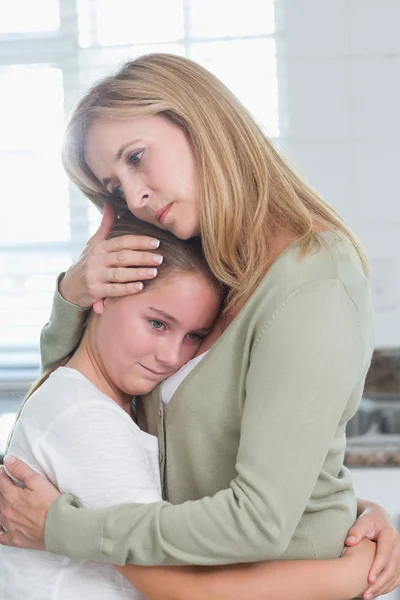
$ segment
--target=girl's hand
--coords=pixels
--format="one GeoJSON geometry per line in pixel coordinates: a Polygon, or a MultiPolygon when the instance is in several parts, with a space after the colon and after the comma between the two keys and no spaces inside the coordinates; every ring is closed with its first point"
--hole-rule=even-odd
{"type": "Polygon", "coordinates": [[[46,516],[51,504],[60,496],[60,492],[44,477],[36,473],[21,461],[15,459],[12,463],[9,456],[5,461],[5,465],[9,473],[26,487],[22,487],[15,485],[5,472],[4,467],[0,467],[0,545],[36,550],[45,550],[44,533],[46,516]]]}
{"type": "Polygon", "coordinates": [[[64,299],[83,308],[89,308],[97,301],[103,298],[129,295],[143,290],[143,280],[151,279],[157,275],[156,268],[162,261],[162,256],[147,251],[159,247],[159,241],[153,238],[143,236],[127,235],[107,240],[107,236],[112,228],[116,215],[115,211],[111,205],[105,204],[101,226],[88,242],[77,262],[70,267],[61,281],[59,290],[64,299]],[[129,268],[133,266],[140,267],[135,269],[129,268]]]}
{"type": "Polygon", "coordinates": [[[376,542],[377,546],[376,556],[369,573],[368,580],[371,585],[364,593],[363,598],[369,600],[377,596],[388,593],[400,585],[400,536],[388,514],[382,507],[374,503],[367,501],[362,501],[363,511],[358,518],[353,527],[349,530],[346,544],[348,547],[358,545],[363,538],[367,538],[376,542]]]}

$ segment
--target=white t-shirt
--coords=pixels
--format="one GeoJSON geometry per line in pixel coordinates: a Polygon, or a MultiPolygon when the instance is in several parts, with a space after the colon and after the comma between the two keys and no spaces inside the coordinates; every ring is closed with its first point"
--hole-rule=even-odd
{"type": "MultiPolygon", "coordinates": [[[[45,475],[60,491],[74,494],[86,507],[99,507],[132,502],[155,502],[162,499],[160,481],[157,438],[141,431],[127,413],[77,371],[62,366],[28,399],[14,433],[9,452],[26,463],[36,471],[45,475]]],[[[142,597],[112,565],[87,561],[78,562],[45,552],[23,550],[0,546],[0,600],[136,600],[142,597]]]]}

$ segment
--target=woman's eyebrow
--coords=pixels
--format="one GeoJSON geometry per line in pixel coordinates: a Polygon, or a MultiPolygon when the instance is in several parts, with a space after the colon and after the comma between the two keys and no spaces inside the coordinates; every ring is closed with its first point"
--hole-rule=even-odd
{"type": "Polygon", "coordinates": [[[121,158],[124,151],[130,146],[137,143],[142,138],[136,138],[125,144],[120,147],[116,155],[116,162],[118,162],[121,158]]]}

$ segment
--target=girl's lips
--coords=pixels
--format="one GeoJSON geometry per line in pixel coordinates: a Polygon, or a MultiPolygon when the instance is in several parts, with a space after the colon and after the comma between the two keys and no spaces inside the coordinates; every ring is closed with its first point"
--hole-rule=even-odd
{"type": "Polygon", "coordinates": [[[165,207],[159,210],[155,213],[155,218],[162,224],[164,224],[169,212],[171,208],[173,203],[170,203],[165,207]]]}
{"type": "Polygon", "coordinates": [[[156,376],[162,376],[166,375],[166,373],[153,371],[153,370],[147,367],[146,367],[140,363],[139,363],[142,368],[156,376]]]}

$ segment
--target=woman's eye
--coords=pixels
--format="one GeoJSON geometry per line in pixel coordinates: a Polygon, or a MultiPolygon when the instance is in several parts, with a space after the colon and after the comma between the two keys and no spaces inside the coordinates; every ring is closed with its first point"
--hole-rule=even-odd
{"type": "Polygon", "coordinates": [[[163,322],[156,320],[151,320],[149,321],[153,329],[154,329],[158,331],[163,330],[165,329],[165,325],[163,322]]]}
{"type": "Polygon", "coordinates": [[[128,156],[128,163],[130,164],[137,165],[140,161],[142,157],[143,153],[143,150],[138,151],[128,156]]]}
{"type": "Polygon", "coordinates": [[[124,193],[122,187],[120,186],[116,186],[112,188],[112,194],[117,196],[124,197],[124,193]]]}

